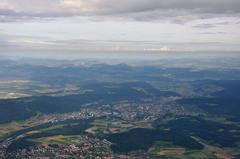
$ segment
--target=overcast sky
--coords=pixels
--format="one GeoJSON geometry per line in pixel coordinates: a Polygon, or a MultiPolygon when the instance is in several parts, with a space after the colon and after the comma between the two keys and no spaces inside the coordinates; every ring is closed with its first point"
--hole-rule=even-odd
{"type": "Polygon", "coordinates": [[[214,51],[240,51],[240,0],[0,0],[0,53],[5,54],[12,52],[19,53],[31,52],[37,54],[41,52],[68,52],[83,53],[89,51],[101,52],[108,51],[116,52],[133,51],[214,51]]]}

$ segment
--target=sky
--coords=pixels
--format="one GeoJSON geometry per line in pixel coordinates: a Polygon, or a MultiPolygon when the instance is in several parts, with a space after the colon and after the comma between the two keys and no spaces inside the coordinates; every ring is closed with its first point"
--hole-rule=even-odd
{"type": "Polygon", "coordinates": [[[13,53],[20,54],[42,54],[46,53],[64,54],[68,53],[81,54],[89,52],[113,52],[120,54],[123,52],[176,52],[227,51],[240,51],[240,0],[0,0],[0,54],[9,54],[13,53]]]}

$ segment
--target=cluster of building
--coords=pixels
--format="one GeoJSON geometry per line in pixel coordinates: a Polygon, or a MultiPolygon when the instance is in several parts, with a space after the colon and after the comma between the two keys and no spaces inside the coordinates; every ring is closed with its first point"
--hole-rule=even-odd
{"type": "Polygon", "coordinates": [[[175,100],[178,98],[174,97],[166,97],[158,100],[153,101],[139,104],[137,103],[120,103],[113,106],[113,109],[120,114],[123,119],[128,120],[137,120],[142,119],[146,121],[151,121],[157,118],[166,114],[185,115],[199,115],[200,112],[193,111],[192,112],[191,108],[188,109],[176,103],[175,100]]]}
{"type": "MultiPolygon", "coordinates": [[[[91,106],[82,108],[79,112],[74,112],[61,114],[57,114],[45,115],[38,118],[43,122],[41,123],[56,123],[61,121],[72,120],[96,118],[104,116],[113,116],[123,118],[121,119],[132,121],[142,119],[148,122],[152,121],[160,116],[165,114],[170,113],[178,115],[193,115],[194,111],[189,111],[185,108],[179,105],[177,105],[174,98],[166,98],[153,101],[139,104],[135,103],[122,102],[111,105],[104,105],[96,107],[91,107],[91,106]]],[[[81,136],[73,141],[69,142],[72,144],[45,144],[39,145],[25,149],[20,149],[16,151],[8,153],[6,145],[12,144],[10,143],[17,138],[9,138],[0,144],[0,158],[10,158],[8,159],[17,158],[15,159],[22,158],[62,158],[103,158],[107,159],[114,158],[133,158],[133,156],[112,154],[114,153],[111,150],[111,143],[106,140],[101,140],[94,137],[90,137],[86,135],[85,136],[81,136]]],[[[22,138],[19,135],[18,138],[22,138]]]]}
{"type": "Polygon", "coordinates": [[[48,122],[54,123],[62,121],[70,120],[87,119],[95,117],[95,118],[103,116],[111,115],[112,114],[111,110],[105,109],[101,106],[96,108],[97,107],[82,108],[80,111],[67,113],[61,114],[56,114],[44,115],[38,118],[43,122],[41,123],[50,123],[48,122]]]}
{"type": "Polygon", "coordinates": [[[79,138],[73,140],[71,144],[43,144],[38,146],[30,147],[26,149],[20,149],[16,151],[12,152],[7,152],[7,149],[6,149],[2,147],[0,150],[0,158],[18,159],[22,159],[22,158],[26,159],[41,158],[57,158],[61,159],[78,158],[78,159],[85,158],[111,158],[112,156],[112,152],[110,148],[111,143],[106,140],[102,140],[95,138],[87,136],[79,136],[79,138]]]}

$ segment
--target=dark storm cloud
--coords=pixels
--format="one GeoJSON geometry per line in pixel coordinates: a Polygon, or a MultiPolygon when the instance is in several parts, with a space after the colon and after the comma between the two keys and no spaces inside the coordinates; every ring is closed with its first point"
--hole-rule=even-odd
{"type": "Polygon", "coordinates": [[[82,16],[99,16],[110,17],[131,18],[136,20],[147,21],[163,19],[169,19],[178,23],[198,18],[206,18],[228,16],[239,16],[240,12],[240,0],[171,0],[102,0],[43,0],[39,1],[31,0],[1,0],[0,5],[0,21],[9,21],[22,19],[25,20],[35,18],[63,17],[82,16]]]}

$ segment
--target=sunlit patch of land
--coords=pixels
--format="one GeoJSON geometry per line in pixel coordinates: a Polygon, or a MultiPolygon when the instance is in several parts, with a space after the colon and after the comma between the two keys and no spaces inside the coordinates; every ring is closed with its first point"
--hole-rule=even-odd
{"type": "Polygon", "coordinates": [[[14,99],[26,97],[30,97],[32,95],[23,93],[11,92],[0,92],[0,99],[14,99]]]}
{"type": "Polygon", "coordinates": [[[177,157],[183,155],[185,153],[185,149],[183,148],[164,148],[160,149],[159,155],[162,156],[170,156],[175,157],[173,156],[177,157]]]}
{"type": "Polygon", "coordinates": [[[83,94],[88,92],[92,92],[94,90],[80,88],[78,85],[71,84],[61,85],[52,85],[39,82],[35,81],[25,80],[7,80],[9,81],[4,80],[0,80],[0,99],[13,99],[26,97],[35,96],[47,95],[52,96],[61,96],[77,94],[83,94]]]}
{"type": "Polygon", "coordinates": [[[151,154],[153,156],[157,156],[163,158],[179,158],[183,157],[184,153],[186,153],[187,150],[185,148],[174,145],[170,142],[162,141],[156,141],[155,144],[153,144],[150,148],[149,147],[148,154],[151,154]]]}
{"type": "Polygon", "coordinates": [[[97,119],[98,120],[94,120],[94,121],[91,125],[93,126],[85,130],[88,133],[93,134],[97,136],[99,136],[109,134],[124,132],[130,130],[128,129],[139,128],[152,128],[151,124],[147,122],[143,121],[134,122],[122,120],[120,119],[101,119],[103,120],[97,119]]]}
{"type": "Polygon", "coordinates": [[[202,159],[208,158],[227,159],[233,159],[233,156],[231,152],[230,154],[230,150],[236,152],[238,151],[234,150],[231,148],[229,148],[228,152],[226,149],[220,148],[216,146],[211,145],[202,140],[195,137],[193,137],[193,138],[204,146],[205,147],[201,150],[191,150],[181,147],[176,146],[169,142],[161,141],[157,141],[147,152],[153,156],[158,156],[162,158],[174,158],[181,159],[200,158],[204,158],[202,159]]]}
{"type": "Polygon", "coordinates": [[[34,117],[32,118],[31,118],[27,120],[21,121],[17,121],[9,123],[4,124],[0,124],[0,139],[3,138],[12,133],[23,129],[35,126],[43,123],[44,122],[43,120],[39,120],[39,118],[38,117],[34,117]]]}
{"type": "Polygon", "coordinates": [[[26,133],[28,135],[39,134],[49,131],[60,128],[61,128],[65,125],[55,125],[57,126],[52,126],[47,128],[36,130],[30,131],[26,133]]]}
{"type": "Polygon", "coordinates": [[[212,145],[211,145],[205,141],[201,139],[194,137],[192,137],[204,146],[204,149],[199,153],[202,153],[206,155],[215,157],[219,159],[232,159],[233,157],[232,155],[228,153],[222,148],[212,145]]]}
{"type": "Polygon", "coordinates": [[[52,136],[40,138],[35,139],[32,140],[30,140],[39,144],[62,144],[67,145],[72,144],[74,139],[78,138],[78,136],[69,136],[59,135],[55,135],[57,136],[52,136]]]}

